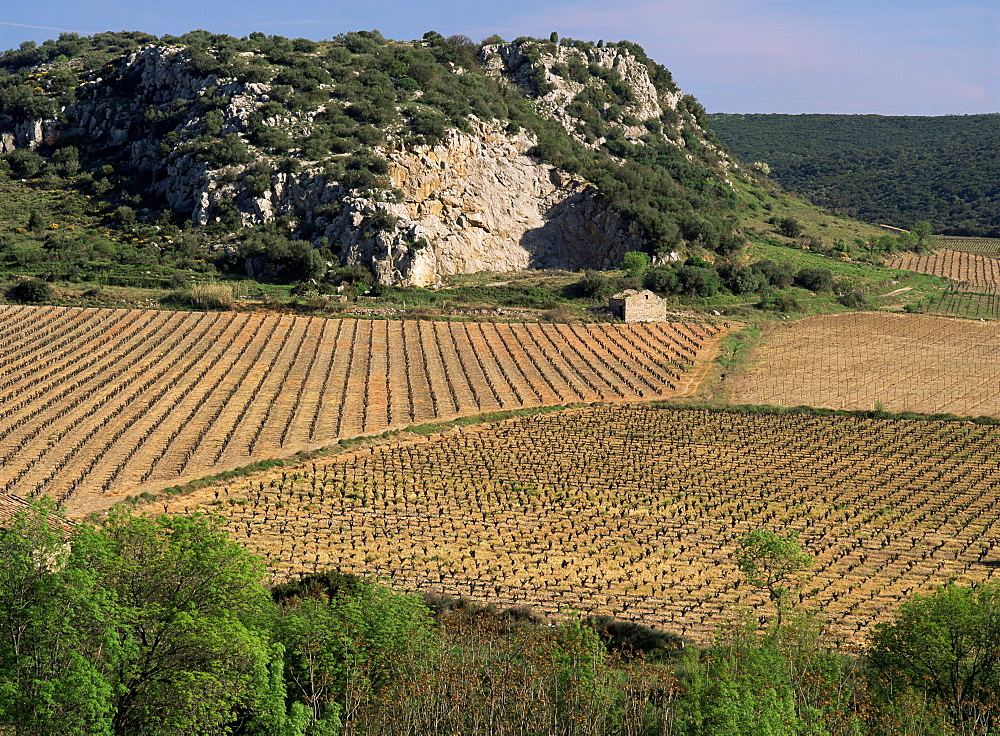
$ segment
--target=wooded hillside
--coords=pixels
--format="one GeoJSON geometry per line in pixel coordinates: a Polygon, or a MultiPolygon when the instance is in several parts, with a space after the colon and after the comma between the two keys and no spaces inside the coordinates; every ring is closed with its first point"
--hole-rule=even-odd
{"type": "Polygon", "coordinates": [[[772,177],[786,188],[810,199],[813,203],[868,222],[908,228],[920,220],[931,222],[937,231],[957,235],[1000,236],[1000,165],[996,156],[1000,145],[1000,114],[929,117],[890,117],[874,115],[712,114],[712,128],[733,154],[747,163],[762,161],[770,166],[772,177]]]}

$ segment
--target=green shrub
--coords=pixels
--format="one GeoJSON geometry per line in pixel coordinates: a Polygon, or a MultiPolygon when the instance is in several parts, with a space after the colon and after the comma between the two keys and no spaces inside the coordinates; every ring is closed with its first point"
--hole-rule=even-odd
{"type": "Polygon", "coordinates": [[[799,311],[801,307],[795,299],[786,293],[778,292],[773,292],[763,295],[761,301],[755,306],[759,309],[767,311],[782,312],[792,312],[799,311]]]}
{"type": "Polygon", "coordinates": [[[644,287],[662,296],[675,294],[680,292],[681,287],[681,283],[676,269],[667,265],[660,265],[651,268],[647,271],[643,279],[643,283],[644,287]]]}
{"type": "Polygon", "coordinates": [[[867,309],[869,306],[865,293],[859,289],[854,289],[839,296],[837,301],[842,305],[851,309],[867,309]]]}
{"type": "Polygon", "coordinates": [[[778,288],[786,288],[792,285],[795,279],[795,273],[793,267],[787,263],[776,263],[770,260],[765,259],[754,263],[752,267],[761,272],[769,285],[778,288]]]}
{"type": "Polygon", "coordinates": [[[787,237],[798,237],[802,232],[802,227],[799,221],[792,217],[786,217],[778,220],[778,232],[787,237]]]}
{"type": "Polygon", "coordinates": [[[40,279],[36,278],[19,280],[8,289],[7,294],[8,298],[15,301],[27,303],[41,303],[46,302],[52,299],[54,295],[54,291],[51,285],[40,279]]]}
{"type": "Polygon", "coordinates": [[[650,262],[650,258],[647,253],[640,251],[629,251],[624,254],[621,265],[622,270],[626,271],[629,275],[636,276],[642,275],[649,268],[650,262]]]}
{"type": "Polygon", "coordinates": [[[17,149],[6,156],[6,161],[15,176],[21,178],[32,178],[38,176],[41,172],[45,164],[44,158],[36,152],[25,149],[17,149]]]}
{"type": "Polygon", "coordinates": [[[583,297],[598,300],[603,300],[612,295],[615,291],[615,284],[606,275],[596,271],[585,271],[584,276],[577,282],[573,286],[573,291],[583,297]]]}
{"type": "Polygon", "coordinates": [[[803,268],[796,273],[794,282],[796,286],[816,292],[828,292],[833,290],[833,277],[831,271],[825,268],[803,268]]]}
{"type": "Polygon", "coordinates": [[[708,297],[714,296],[719,290],[721,286],[717,272],[712,268],[685,265],[680,267],[677,272],[682,292],[691,296],[708,297]]]}

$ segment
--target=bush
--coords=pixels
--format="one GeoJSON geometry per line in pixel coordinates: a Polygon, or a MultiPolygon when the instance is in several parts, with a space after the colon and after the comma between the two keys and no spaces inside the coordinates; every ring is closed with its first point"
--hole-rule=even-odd
{"type": "Polygon", "coordinates": [[[660,265],[649,269],[644,276],[643,281],[643,286],[648,289],[662,296],[675,294],[679,292],[681,287],[681,283],[676,269],[670,266],[664,265],[660,265]]]}
{"type": "Polygon", "coordinates": [[[650,258],[647,253],[640,251],[629,251],[624,254],[620,267],[630,275],[635,276],[641,275],[649,268],[650,262],[650,258]]]}
{"type": "Polygon", "coordinates": [[[753,263],[751,267],[761,272],[766,279],[768,284],[777,288],[785,288],[792,285],[795,278],[794,269],[790,264],[786,263],[779,264],[769,260],[763,260],[753,263]]]}
{"type": "Polygon", "coordinates": [[[584,276],[574,286],[574,291],[584,297],[598,300],[602,300],[612,295],[614,291],[614,285],[610,279],[605,275],[596,271],[585,271],[584,276]]]}
{"type": "Polygon", "coordinates": [[[842,305],[851,309],[867,309],[869,306],[865,295],[860,289],[854,289],[838,297],[838,302],[842,305]]]}
{"type": "Polygon", "coordinates": [[[782,312],[792,312],[800,310],[800,305],[794,298],[787,294],[779,292],[774,292],[764,295],[760,302],[755,306],[759,309],[767,311],[782,312]]]}
{"type": "Polygon", "coordinates": [[[41,155],[33,151],[22,149],[18,149],[7,155],[6,160],[12,171],[15,176],[21,178],[32,178],[38,176],[42,170],[45,162],[41,155]]]}
{"type": "Polygon", "coordinates": [[[712,268],[685,265],[678,269],[677,273],[682,291],[690,296],[709,297],[714,296],[719,290],[721,285],[716,271],[712,268]]]}
{"type": "Polygon", "coordinates": [[[40,303],[48,301],[54,297],[54,291],[50,285],[44,281],[38,278],[31,278],[18,281],[8,289],[7,295],[9,299],[20,302],[29,303],[40,303]]]}
{"type": "Polygon", "coordinates": [[[803,268],[797,272],[794,281],[795,285],[815,292],[828,292],[833,290],[833,277],[831,271],[825,268],[803,268]]]}
{"type": "Polygon", "coordinates": [[[209,283],[194,285],[188,289],[182,289],[171,292],[164,300],[165,302],[178,305],[184,305],[199,309],[212,309],[227,310],[231,309],[233,297],[231,288],[228,284],[209,283]]]}
{"type": "Polygon", "coordinates": [[[726,288],[736,294],[743,294],[758,293],[768,284],[768,280],[762,271],[752,266],[745,267],[734,264],[725,264],[719,268],[719,273],[726,288]]]}
{"type": "Polygon", "coordinates": [[[230,255],[227,260],[228,269],[236,274],[242,272],[255,278],[271,278],[284,282],[306,281],[321,277],[326,269],[326,262],[309,241],[289,239],[285,234],[273,229],[266,229],[249,233],[239,245],[235,253],[230,255]]]}
{"type": "Polygon", "coordinates": [[[802,232],[802,227],[798,220],[792,217],[786,217],[778,220],[778,232],[787,237],[798,237],[802,232]]]}
{"type": "Polygon", "coordinates": [[[920,696],[928,695],[944,708],[959,733],[996,733],[993,727],[1000,725],[1000,710],[996,696],[1000,689],[1000,669],[997,665],[997,652],[1000,647],[1000,585],[984,583],[974,587],[949,584],[928,595],[915,595],[902,604],[892,621],[879,623],[874,627],[868,659],[875,672],[877,684],[887,698],[890,692],[903,692],[907,687],[920,696]]]}

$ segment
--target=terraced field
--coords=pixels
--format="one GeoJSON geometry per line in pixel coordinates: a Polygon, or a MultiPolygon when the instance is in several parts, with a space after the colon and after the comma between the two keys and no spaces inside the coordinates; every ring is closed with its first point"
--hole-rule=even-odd
{"type": "Polygon", "coordinates": [[[276,315],[4,306],[0,316],[0,490],[23,496],[41,491],[61,501],[72,514],[105,507],[123,497],[267,458],[285,457],[347,437],[376,433],[424,421],[519,407],[598,401],[624,401],[674,396],[693,390],[714,352],[723,327],[709,324],[565,325],[336,320],[276,315]]]}
{"type": "Polygon", "coordinates": [[[978,322],[929,316],[876,313],[852,313],[809,318],[771,326],[760,348],[753,351],[747,374],[730,382],[728,398],[735,403],[770,404],[785,406],[809,406],[855,410],[871,410],[879,407],[894,412],[952,413],[961,416],[1000,415],[1000,323],[978,322]]]}
{"type": "Polygon", "coordinates": [[[907,270],[944,277],[971,287],[1000,287],[1000,258],[973,252],[966,252],[940,248],[931,254],[903,253],[896,254],[886,261],[886,268],[907,270]]]}
{"type": "Polygon", "coordinates": [[[798,603],[821,610],[842,642],[859,642],[872,623],[891,612],[902,598],[953,579],[968,582],[1000,578],[1000,427],[961,422],[754,414],[617,405],[580,408],[453,431],[433,438],[374,447],[209,488],[148,507],[154,512],[185,513],[201,506],[224,515],[234,538],[268,558],[275,577],[333,567],[383,577],[398,589],[435,591],[505,604],[525,604],[553,613],[575,610],[656,624],[704,643],[720,624],[748,609],[765,618],[774,615],[763,594],[743,583],[733,558],[736,539],[756,528],[797,531],[815,563],[803,578],[798,603]]]}
{"type": "Polygon", "coordinates": [[[936,247],[957,251],[962,251],[996,258],[1000,258],[1000,238],[945,236],[935,236],[936,247]]]}

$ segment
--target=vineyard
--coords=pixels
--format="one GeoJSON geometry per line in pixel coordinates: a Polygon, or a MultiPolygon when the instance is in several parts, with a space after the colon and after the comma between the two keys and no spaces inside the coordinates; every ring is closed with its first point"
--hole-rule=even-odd
{"type": "Polygon", "coordinates": [[[930,297],[926,306],[923,310],[925,313],[974,319],[1000,321],[1000,286],[973,286],[963,283],[952,282],[940,295],[930,297]]]}
{"type": "Polygon", "coordinates": [[[909,252],[896,254],[886,261],[886,267],[924,273],[942,277],[974,287],[1000,287],[1000,257],[989,257],[975,253],[944,249],[940,249],[930,254],[920,254],[909,252]]]}
{"type": "Polygon", "coordinates": [[[736,540],[753,529],[795,530],[814,560],[796,601],[822,611],[841,641],[859,642],[869,626],[905,597],[949,580],[978,581],[1000,577],[1000,427],[955,421],[899,420],[805,414],[775,415],[604,404],[455,430],[430,439],[384,445],[193,492],[163,504],[161,510],[181,514],[202,505],[225,516],[233,536],[268,559],[275,577],[332,567],[383,577],[398,589],[433,591],[503,604],[529,605],[552,614],[574,610],[654,624],[704,643],[726,619],[750,608],[765,618],[774,614],[763,593],[742,583],[733,555],[736,540]]]}
{"type": "Polygon", "coordinates": [[[913,271],[948,278],[950,283],[946,291],[930,298],[928,303],[923,309],[926,313],[975,319],[1000,320],[1000,240],[984,238],[938,238],[948,245],[950,249],[939,249],[933,254],[900,253],[895,255],[886,263],[887,267],[913,271]]]}
{"type": "Polygon", "coordinates": [[[110,506],[125,495],[170,486],[182,480],[330,444],[340,438],[378,433],[424,421],[513,408],[577,402],[647,400],[692,391],[714,350],[723,327],[710,324],[607,325],[456,323],[417,321],[331,320],[280,315],[4,306],[0,310],[0,490],[24,496],[41,491],[59,500],[73,514],[110,506]]]}
{"type": "Polygon", "coordinates": [[[1000,325],[927,316],[877,313],[854,313],[814,317],[771,327],[762,346],[753,352],[750,368],[729,387],[729,400],[739,403],[797,406],[804,405],[839,409],[868,410],[879,408],[894,412],[950,413],[962,416],[1000,415],[1000,325]]]}
{"type": "Polygon", "coordinates": [[[935,236],[935,243],[937,247],[957,251],[962,251],[1000,259],[1000,238],[965,237],[949,236],[935,236]]]}

